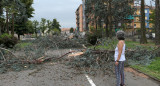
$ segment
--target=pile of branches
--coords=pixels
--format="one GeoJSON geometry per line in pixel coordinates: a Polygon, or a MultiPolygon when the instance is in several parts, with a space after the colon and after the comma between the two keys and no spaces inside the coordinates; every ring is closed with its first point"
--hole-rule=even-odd
{"type": "Polygon", "coordinates": [[[66,49],[81,48],[82,46],[81,42],[83,41],[81,40],[79,40],[66,38],[59,36],[48,36],[44,37],[41,37],[37,39],[32,42],[32,45],[30,45],[24,48],[25,49],[21,49],[19,50],[25,52],[25,56],[28,56],[25,58],[32,59],[37,59],[41,57],[48,57],[46,54],[47,51],[52,50],[66,49]]]}
{"type": "Polygon", "coordinates": [[[9,70],[18,71],[24,70],[27,69],[31,69],[35,68],[37,64],[40,64],[54,59],[55,60],[60,58],[74,51],[71,51],[63,55],[61,55],[59,51],[57,54],[58,55],[52,55],[52,56],[47,54],[46,52],[50,51],[53,52],[55,50],[64,49],[77,48],[81,48],[82,46],[82,39],[81,41],[73,39],[66,38],[59,36],[47,36],[45,37],[41,37],[33,41],[31,41],[31,45],[29,45],[24,48],[18,48],[20,49],[15,48],[14,50],[9,50],[4,48],[0,48],[0,73],[4,73],[9,70]],[[20,52],[21,56],[16,56],[15,54],[16,52],[20,52]]]}
{"type": "Polygon", "coordinates": [[[96,74],[98,69],[103,71],[103,73],[113,73],[114,69],[113,65],[114,67],[113,61],[114,63],[113,54],[114,56],[114,51],[102,50],[96,50],[88,49],[84,54],[77,57],[69,62],[68,64],[73,67],[77,69],[82,70],[83,73],[88,73],[92,75],[95,75],[96,74]]]}
{"type": "MultiPolygon", "coordinates": [[[[92,75],[96,74],[96,70],[100,69],[101,70],[102,70],[104,74],[113,73],[114,73],[114,50],[102,50],[88,49],[84,54],[77,57],[69,62],[68,64],[77,69],[79,69],[86,73],[88,73],[92,75]]],[[[155,57],[160,57],[160,47],[158,47],[152,50],[145,50],[147,49],[140,46],[138,46],[134,49],[127,49],[126,52],[126,59],[125,66],[134,65],[148,65],[153,61],[155,57]]],[[[108,43],[107,41],[106,43],[108,43]]]]}
{"type": "Polygon", "coordinates": [[[152,50],[148,50],[140,46],[138,46],[133,50],[129,50],[126,52],[127,64],[130,65],[148,65],[153,61],[155,57],[160,57],[160,47],[158,47],[152,50]]]}
{"type": "Polygon", "coordinates": [[[57,46],[59,49],[74,48],[81,48],[82,46],[81,42],[83,42],[83,41],[79,39],[80,40],[75,39],[65,38],[62,36],[48,36],[44,37],[41,37],[33,41],[33,43],[37,45],[37,47],[47,47],[51,49],[57,49],[57,46]]]}

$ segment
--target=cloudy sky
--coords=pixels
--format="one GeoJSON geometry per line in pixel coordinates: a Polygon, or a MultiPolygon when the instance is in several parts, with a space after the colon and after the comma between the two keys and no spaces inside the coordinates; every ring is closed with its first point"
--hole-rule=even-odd
{"type": "MultiPolygon", "coordinates": [[[[53,18],[56,18],[60,23],[62,28],[65,28],[76,27],[76,19],[75,12],[78,7],[82,2],[82,0],[34,0],[34,2],[33,6],[35,10],[35,12],[33,13],[35,13],[33,18],[32,19],[32,20],[36,20],[40,21],[42,19],[40,18],[45,18],[49,20],[53,20],[53,18]]],[[[149,0],[146,0],[147,5],[148,4],[150,3],[149,0]]]]}

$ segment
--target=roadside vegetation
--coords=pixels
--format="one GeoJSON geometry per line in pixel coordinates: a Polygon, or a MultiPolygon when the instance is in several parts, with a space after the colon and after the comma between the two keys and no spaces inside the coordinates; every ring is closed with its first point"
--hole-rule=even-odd
{"type": "Polygon", "coordinates": [[[160,64],[159,66],[160,62],[160,57],[155,58],[153,61],[152,61],[150,65],[145,65],[147,66],[141,65],[134,65],[130,67],[140,70],[138,71],[141,71],[146,74],[156,78],[160,80],[160,64]]]}

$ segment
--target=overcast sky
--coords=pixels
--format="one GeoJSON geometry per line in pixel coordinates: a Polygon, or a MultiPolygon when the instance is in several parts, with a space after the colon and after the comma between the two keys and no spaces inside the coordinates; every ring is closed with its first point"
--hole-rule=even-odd
{"type": "MultiPolygon", "coordinates": [[[[32,20],[36,20],[40,21],[42,19],[40,18],[45,18],[49,20],[53,20],[53,18],[56,18],[60,23],[62,28],[67,28],[76,27],[76,19],[75,12],[78,7],[82,2],[82,0],[34,0],[34,2],[33,6],[35,10],[35,12],[33,13],[35,13],[33,18],[32,19],[32,20]]],[[[146,0],[146,3],[149,4],[150,2],[150,0],[146,0]]]]}

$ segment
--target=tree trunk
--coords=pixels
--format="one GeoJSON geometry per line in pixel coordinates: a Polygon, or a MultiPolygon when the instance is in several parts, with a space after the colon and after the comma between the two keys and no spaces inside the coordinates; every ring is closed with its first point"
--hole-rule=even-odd
{"type": "Polygon", "coordinates": [[[18,40],[20,40],[20,34],[18,34],[18,40]]]}
{"type": "Polygon", "coordinates": [[[106,32],[106,36],[108,39],[109,35],[108,24],[108,20],[107,18],[105,23],[106,27],[105,25],[106,32]]]}
{"type": "Polygon", "coordinates": [[[109,0],[109,19],[108,17],[109,23],[109,37],[112,38],[112,19],[111,8],[111,4],[112,0],[109,0]]]}
{"type": "Polygon", "coordinates": [[[0,0],[0,17],[3,13],[3,9],[2,4],[2,0],[0,0]]]}
{"type": "Polygon", "coordinates": [[[35,29],[36,39],[37,37],[37,31],[35,29]]]}
{"type": "Polygon", "coordinates": [[[0,35],[2,35],[2,28],[0,24],[0,35]]]}
{"type": "Polygon", "coordinates": [[[156,7],[155,11],[156,9],[155,14],[155,35],[156,35],[155,39],[155,43],[156,45],[160,45],[160,1],[158,0],[156,0],[155,4],[156,2],[156,7]]]}
{"type": "Polygon", "coordinates": [[[14,35],[14,12],[12,15],[12,28],[11,33],[13,37],[14,35]]]}
{"type": "MultiPolygon", "coordinates": [[[[88,27],[88,17],[86,16],[86,31],[89,31],[89,27],[88,27]]],[[[86,15],[86,14],[85,14],[86,15]]]]}
{"type": "Polygon", "coordinates": [[[142,44],[146,44],[147,42],[146,34],[145,23],[145,13],[144,9],[145,11],[144,0],[141,0],[141,34],[140,43],[142,44]]]}
{"type": "MultiPolygon", "coordinates": [[[[9,17],[8,19],[8,9],[6,9],[6,18],[7,16],[6,21],[6,26],[7,32],[9,35],[9,30],[8,21],[9,17]]],[[[6,30],[5,29],[5,31],[6,31],[6,30]]]]}
{"type": "Polygon", "coordinates": [[[96,33],[98,28],[97,20],[95,21],[96,23],[96,33]]]}

